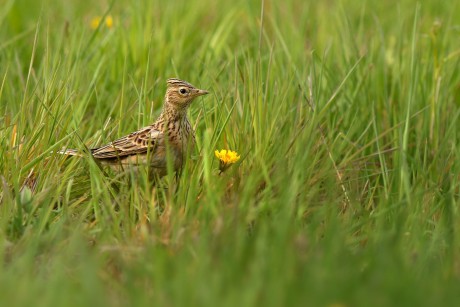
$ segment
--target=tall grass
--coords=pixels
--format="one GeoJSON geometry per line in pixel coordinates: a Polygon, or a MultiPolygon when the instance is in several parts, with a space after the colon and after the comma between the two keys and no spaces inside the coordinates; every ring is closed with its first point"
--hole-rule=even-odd
{"type": "Polygon", "coordinates": [[[6,0],[0,13],[0,250],[3,260],[0,270],[0,301],[7,305],[227,305],[294,305],[333,306],[458,305],[460,290],[458,212],[460,184],[459,136],[460,92],[460,6],[454,2],[302,1],[133,1],[97,2],[93,7],[82,1],[45,1],[6,0]],[[178,180],[171,174],[154,188],[145,173],[120,176],[100,168],[90,157],[68,159],[52,152],[66,147],[82,149],[102,145],[152,122],[159,114],[168,77],[179,77],[213,93],[193,103],[189,114],[197,132],[197,147],[178,180]],[[213,151],[224,147],[238,151],[242,159],[221,175],[213,151]],[[91,27],[91,20],[96,17],[113,17],[113,26],[91,27]]]}

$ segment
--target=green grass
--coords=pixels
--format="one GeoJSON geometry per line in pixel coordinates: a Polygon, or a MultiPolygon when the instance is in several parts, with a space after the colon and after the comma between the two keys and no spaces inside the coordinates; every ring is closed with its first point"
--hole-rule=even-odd
{"type": "Polygon", "coordinates": [[[133,305],[266,306],[457,306],[460,302],[460,19],[460,4],[454,1],[303,1],[222,1],[200,0],[176,1],[101,1],[92,6],[84,1],[45,1],[5,0],[0,13],[0,272],[0,301],[7,306],[129,306],[133,305]],[[88,157],[69,159],[49,152],[65,147],[82,149],[103,144],[152,122],[159,114],[168,77],[179,77],[213,93],[191,105],[190,118],[197,128],[197,149],[177,183],[172,174],[153,190],[145,175],[120,177],[103,171],[88,157]],[[226,148],[239,151],[242,159],[220,176],[214,150],[226,148]],[[94,31],[89,25],[95,16],[113,16],[112,29],[103,24],[94,31]],[[23,186],[34,182],[34,190],[23,186]]]}

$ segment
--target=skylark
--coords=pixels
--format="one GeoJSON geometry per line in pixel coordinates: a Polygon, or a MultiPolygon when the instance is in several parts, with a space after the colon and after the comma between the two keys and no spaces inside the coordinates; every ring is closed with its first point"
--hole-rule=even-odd
{"type": "MultiPolygon", "coordinates": [[[[158,119],[152,124],[101,147],[90,149],[91,155],[102,164],[111,166],[114,170],[128,170],[135,168],[148,166],[150,175],[162,177],[167,174],[167,158],[170,157],[175,172],[181,168],[186,157],[195,143],[195,133],[187,117],[187,109],[195,98],[209,93],[208,91],[199,89],[187,82],[175,78],[167,79],[167,88],[162,112],[158,119]]],[[[69,149],[59,152],[62,154],[77,156],[83,156],[83,153],[74,149],[69,149]]]]}

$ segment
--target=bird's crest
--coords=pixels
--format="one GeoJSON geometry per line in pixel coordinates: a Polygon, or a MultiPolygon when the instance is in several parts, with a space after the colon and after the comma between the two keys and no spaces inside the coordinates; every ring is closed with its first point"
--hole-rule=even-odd
{"type": "Polygon", "coordinates": [[[185,81],[181,80],[177,78],[170,78],[167,80],[167,84],[171,86],[175,86],[179,87],[180,86],[184,86],[194,88],[196,87],[185,81]]]}

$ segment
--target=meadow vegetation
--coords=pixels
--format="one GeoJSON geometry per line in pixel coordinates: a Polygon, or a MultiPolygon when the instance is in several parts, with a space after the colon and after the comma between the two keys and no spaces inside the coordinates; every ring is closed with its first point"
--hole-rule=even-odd
{"type": "Polygon", "coordinates": [[[0,12],[0,299],[5,306],[121,306],[140,305],[255,306],[458,306],[460,299],[460,41],[460,3],[456,1],[304,1],[300,0],[230,1],[195,0],[181,1],[109,1],[4,0],[0,12]],[[153,188],[146,174],[121,176],[103,170],[89,157],[67,158],[54,152],[62,148],[84,149],[104,144],[154,121],[161,111],[166,82],[171,76],[183,79],[212,93],[195,101],[189,113],[197,134],[197,148],[178,179],[171,173],[153,188]],[[221,174],[215,150],[236,150],[241,158],[221,174]]]}

